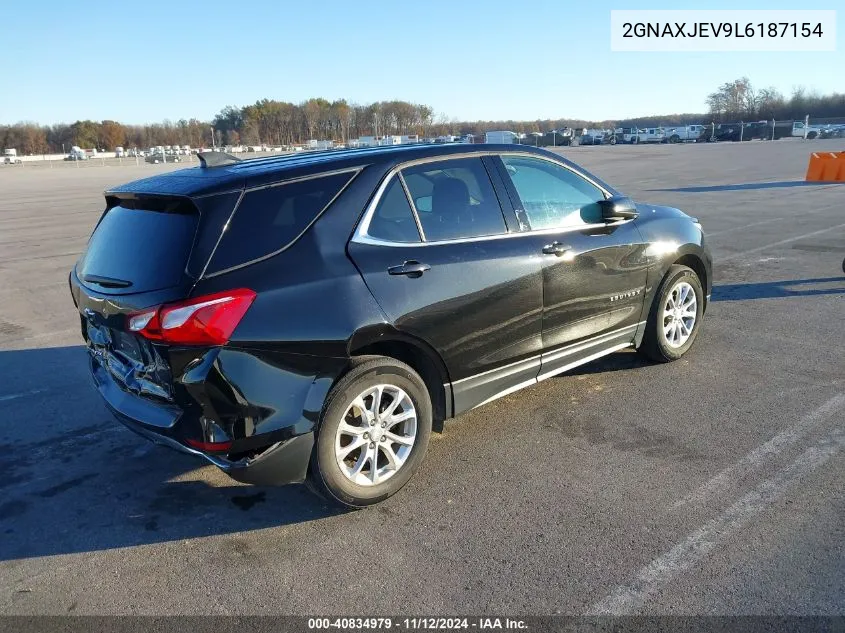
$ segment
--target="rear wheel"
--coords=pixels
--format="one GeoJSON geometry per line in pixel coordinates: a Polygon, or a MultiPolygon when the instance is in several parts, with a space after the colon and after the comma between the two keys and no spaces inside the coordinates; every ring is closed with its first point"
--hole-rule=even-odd
{"type": "Polygon", "coordinates": [[[377,503],[394,494],[406,484],[420,464],[426,451],[432,425],[432,407],[425,383],[411,367],[392,358],[372,356],[352,368],[330,392],[322,417],[309,476],[309,483],[318,493],[345,506],[360,508],[377,503]]]}
{"type": "Polygon", "coordinates": [[[649,358],[659,362],[667,362],[679,359],[690,349],[698,333],[703,312],[704,295],[699,278],[693,270],[685,266],[672,265],[661,283],[653,302],[646,326],[646,331],[639,352],[649,358]]]}

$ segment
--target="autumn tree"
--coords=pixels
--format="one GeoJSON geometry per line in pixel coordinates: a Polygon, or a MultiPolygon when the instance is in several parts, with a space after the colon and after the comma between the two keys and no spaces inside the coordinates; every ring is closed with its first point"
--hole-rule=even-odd
{"type": "Polygon", "coordinates": [[[125,144],[126,134],[124,127],[119,123],[109,120],[104,120],[100,125],[99,141],[98,146],[108,150],[113,150],[117,147],[121,147],[125,144]]]}

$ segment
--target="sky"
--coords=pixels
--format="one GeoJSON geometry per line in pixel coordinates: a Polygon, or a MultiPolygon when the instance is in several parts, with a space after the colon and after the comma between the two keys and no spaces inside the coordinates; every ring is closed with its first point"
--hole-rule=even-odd
{"type": "Polygon", "coordinates": [[[677,1],[461,0],[393,1],[185,0],[0,0],[3,54],[0,63],[0,124],[27,121],[49,124],[86,119],[111,119],[137,124],[192,117],[209,120],[226,105],[246,105],[262,98],[298,102],[317,96],[360,103],[398,99],[427,104],[451,120],[523,120],[573,118],[598,121],[648,115],[706,111],[705,98],[721,84],[746,75],[757,88],[773,86],[788,96],[798,85],[820,93],[845,92],[845,6],[840,1],[818,0],[807,9],[837,9],[837,52],[749,53],[656,53],[610,52],[610,9],[796,9],[801,3],[776,0],[735,2],[717,0],[677,1]]]}

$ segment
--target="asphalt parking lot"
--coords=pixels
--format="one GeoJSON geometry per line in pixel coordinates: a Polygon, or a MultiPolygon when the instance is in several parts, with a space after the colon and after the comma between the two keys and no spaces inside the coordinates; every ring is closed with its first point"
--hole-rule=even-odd
{"type": "Polygon", "coordinates": [[[845,359],[842,330],[845,314],[845,184],[807,184],[802,181],[810,151],[843,149],[839,141],[788,141],[723,144],[567,148],[561,152],[639,200],[680,207],[701,220],[714,253],[714,296],[698,340],[684,360],[668,365],[645,364],[633,353],[620,353],[492,403],[447,423],[443,434],[434,435],[423,467],[401,493],[368,511],[344,512],[328,507],[299,487],[268,489],[237,485],[212,467],[142,440],[115,423],[90,385],[78,322],[67,288],[67,274],[101,212],[103,189],[172,166],[134,165],[52,169],[0,168],[0,613],[9,614],[512,614],[646,613],[651,614],[845,614],[845,359]]]}

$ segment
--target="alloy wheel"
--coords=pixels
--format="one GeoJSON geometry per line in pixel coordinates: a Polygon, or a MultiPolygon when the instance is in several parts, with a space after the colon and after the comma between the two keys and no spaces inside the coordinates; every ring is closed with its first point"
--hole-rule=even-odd
{"type": "Polygon", "coordinates": [[[695,327],[697,315],[697,299],[695,291],[687,281],[680,281],[671,290],[667,296],[663,311],[662,325],[667,344],[674,348],[680,348],[688,341],[695,327]]]}
{"type": "Polygon", "coordinates": [[[417,412],[411,399],[405,391],[393,385],[380,384],[369,388],[358,395],[348,407],[338,428],[335,440],[335,456],[341,471],[347,479],[358,485],[371,486],[383,483],[397,473],[406,462],[413,448],[417,433],[417,412]]]}

